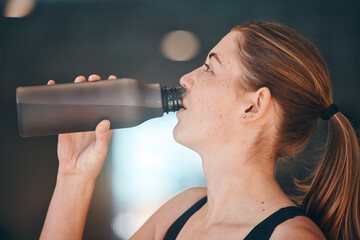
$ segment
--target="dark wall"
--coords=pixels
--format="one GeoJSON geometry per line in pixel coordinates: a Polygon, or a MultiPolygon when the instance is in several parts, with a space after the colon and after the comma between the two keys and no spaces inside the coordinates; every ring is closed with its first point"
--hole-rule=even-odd
{"type": "MultiPolygon", "coordinates": [[[[57,136],[29,138],[20,138],[18,133],[15,94],[15,87],[44,84],[51,78],[59,83],[72,81],[76,76],[97,73],[104,78],[113,73],[119,77],[130,77],[149,82],[158,82],[168,85],[176,84],[182,75],[201,65],[208,51],[234,26],[248,20],[265,20],[276,21],[290,26],[310,39],[319,48],[328,64],[332,78],[335,101],[356,126],[360,126],[360,109],[357,105],[360,101],[360,81],[358,71],[360,64],[360,22],[358,1],[292,1],[282,0],[270,1],[266,0],[246,1],[181,1],[147,1],[143,0],[103,1],[58,0],[51,1],[39,0],[31,15],[21,19],[0,17],[0,108],[2,113],[0,119],[1,133],[0,158],[0,239],[36,239],[39,235],[56,180],[57,164],[56,148],[57,136]],[[170,30],[190,30],[198,35],[202,46],[200,54],[193,60],[185,62],[175,62],[167,60],[161,55],[159,44],[164,34],[170,30]]],[[[86,228],[84,239],[113,239],[110,228],[111,214],[111,196],[110,185],[111,161],[107,161],[105,168],[99,177],[86,228]]],[[[326,127],[322,124],[310,147],[298,158],[312,161],[323,141],[326,127]]],[[[288,182],[288,177],[280,174],[278,178],[286,191],[291,192],[291,186],[288,182]]],[[[292,163],[283,168],[295,170],[300,166],[292,163]]],[[[0,1],[0,12],[4,11],[5,1],[0,1]]]]}

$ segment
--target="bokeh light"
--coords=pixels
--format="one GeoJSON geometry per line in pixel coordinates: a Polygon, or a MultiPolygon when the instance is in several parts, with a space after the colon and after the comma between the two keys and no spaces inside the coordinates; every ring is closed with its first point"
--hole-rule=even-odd
{"type": "Polygon", "coordinates": [[[166,34],[163,39],[161,43],[161,50],[164,56],[169,59],[175,61],[185,61],[190,60],[195,57],[198,53],[200,49],[200,43],[197,36],[193,33],[188,31],[178,30],[176,31],[172,31],[166,34]]]}
{"type": "Polygon", "coordinates": [[[6,3],[4,10],[4,17],[17,18],[25,17],[29,15],[33,10],[35,6],[35,0],[8,0],[6,3]]]}

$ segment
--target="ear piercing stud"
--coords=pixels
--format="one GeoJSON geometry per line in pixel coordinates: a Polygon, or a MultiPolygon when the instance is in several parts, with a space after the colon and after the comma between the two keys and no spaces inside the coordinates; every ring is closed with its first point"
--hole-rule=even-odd
{"type": "Polygon", "coordinates": [[[242,118],[246,118],[246,115],[244,114],[243,113],[242,118]]]}

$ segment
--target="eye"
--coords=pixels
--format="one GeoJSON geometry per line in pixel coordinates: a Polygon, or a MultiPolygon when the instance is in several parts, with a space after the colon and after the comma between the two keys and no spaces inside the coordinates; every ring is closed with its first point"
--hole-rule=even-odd
{"type": "Polygon", "coordinates": [[[206,70],[204,71],[209,72],[213,72],[213,71],[208,64],[204,63],[205,68],[206,70]]]}

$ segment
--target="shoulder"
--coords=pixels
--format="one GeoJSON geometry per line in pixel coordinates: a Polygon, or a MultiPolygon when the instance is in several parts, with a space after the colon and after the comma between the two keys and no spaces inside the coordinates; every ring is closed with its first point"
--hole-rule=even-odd
{"type": "Polygon", "coordinates": [[[168,201],[157,210],[146,222],[134,235],[131,239],[133,240],[142,239],[163,239],[168,229],[176,219],[180,216],[200,199],[207,195],[207,188],[199,187],[195,187],[186,190],[180,193],[168,201]]]}
{"type": "Polygon", "coordinates": [[[298,216],[288,220],[277,226],[271,236],[270,240],[275,240],[273,239],[280,240],[301,240],[305,239],[310,240],[326,240],[323,234],[319,228],[312,220],[307,217],[303,216],[298,216]]]}

